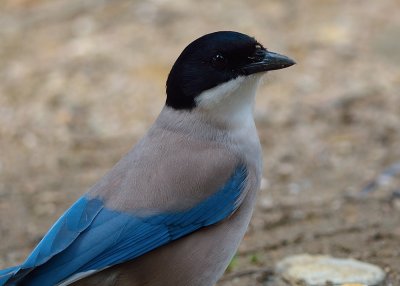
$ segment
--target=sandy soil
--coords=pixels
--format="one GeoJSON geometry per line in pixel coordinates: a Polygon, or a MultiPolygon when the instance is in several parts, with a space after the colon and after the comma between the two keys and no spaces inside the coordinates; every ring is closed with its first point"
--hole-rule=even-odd
{"type": "Polygon", "coordinates": [[[256,109],[256,118],[264,152],[265,177],[252,223],[236,257],[220,285],[284,285],[269,274],[278,260],[288,255],[306,252],[356,258],[382,266],[388,273],[387,285],[400,285],[400,200],[393,192],[400,189],[400,179],[385,180],[371,192],[361,193],[362,189],[386,168],[400,160],[400,31],[399,2],[394,0],[319,1],[315,0],[186,1],[70,0],[2,0],[0,7],[0,268],[20,263],[58,216],[77,198],[112,166],[143,134],[163,106],[165,80],[172,63],[185,45],[202,34],[217,30],[235,30],[254,35],[270,49],[290,55],[299,63],[295,67],[269,74],[259,92],[256,109]]]}

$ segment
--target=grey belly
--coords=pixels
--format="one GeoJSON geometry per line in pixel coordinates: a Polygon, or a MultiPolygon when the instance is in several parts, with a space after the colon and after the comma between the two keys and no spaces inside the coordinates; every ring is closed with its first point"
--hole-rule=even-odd
{"type": "Polygon", "coordinates": [[[251,217],[256,191],[252,191],[248,193],[241,206],[231,217],[216,225],[202,229],[194,233],[153,251],[134,260],[109,268],[71,284],[75,286],[87,285],[116,286],[142,286],[146,285],[157,286],[209,286],[214,285],[221,276],[235,253],[246,230],[251,217]]]}

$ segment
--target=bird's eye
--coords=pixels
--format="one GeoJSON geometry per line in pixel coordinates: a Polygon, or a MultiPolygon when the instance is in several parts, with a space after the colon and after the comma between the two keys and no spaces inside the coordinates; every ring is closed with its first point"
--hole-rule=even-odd
{"type": "Polygon", "coordinates": [[[221,69],[225,68],[227,64],[227,60],[226,59],[223,55],[219,54],[218,54],[212,58],[212,64],[215,68],[220,69],[221,69]]]}

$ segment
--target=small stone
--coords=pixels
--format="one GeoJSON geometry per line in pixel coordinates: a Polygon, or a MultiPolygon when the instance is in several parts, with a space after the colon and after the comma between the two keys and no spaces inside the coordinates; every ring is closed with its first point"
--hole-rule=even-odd
{"type": "Polygon", "coordinates": [[[295,195],[299,194],[301,190],[301,188],[299,184],[295,183],[290,183],[288,186],[289,192],[290,194],[295,195]]]}
{"type": "Polygon", "coordinates": [[[277,172],[280,177],[282,180],[286,180],[292,175],[294,171],[294,167],[292,164],[288,163],[282,163],[277,166],[277,172]]]}
{"type": "Polygon", "coordinates": [[[279,262],[276,267],[276,272],[285,280],[295,283],[302,280],[307,286],[327,285],[334,284],[332,285],[351,286],[361,286],[365,285],[374,286],[382,285],[385,278],[385,274],[383,270],[377,266],[352,259],[342,259],[319,255],[314,256],[306,254],[302,254],[285,258],[279,262]]]}
{"type": "Polygon", "coordinates": [[[271,210],[274,206],[275,205],[273,199],[270,197],[264,197],[259,200],[259,205],[262,210],[271,210]]]}
{"type": "Polygon", "coordinates": [[[266,190],[270,185],[269,181],[265,178],[263,177],[261,180],[260,189],[262,190],[266,190]]]}

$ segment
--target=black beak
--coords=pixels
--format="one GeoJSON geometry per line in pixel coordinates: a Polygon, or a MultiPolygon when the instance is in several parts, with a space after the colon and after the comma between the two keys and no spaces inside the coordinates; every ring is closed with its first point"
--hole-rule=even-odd
{"type": "Polygon", "coordinates": [[[257,51],[255,57],[248,58],[252,61],[242,68],[244,75],[248,75],[256,73],[269,71],[272,70],[276,70],[286,68],[291,66],[295,64],[296,62],[288,57],[277,53],[271,52],[264,49],[257,51]]]}

